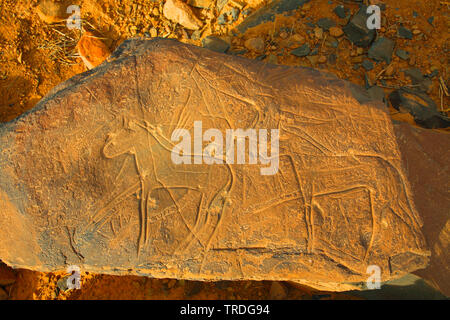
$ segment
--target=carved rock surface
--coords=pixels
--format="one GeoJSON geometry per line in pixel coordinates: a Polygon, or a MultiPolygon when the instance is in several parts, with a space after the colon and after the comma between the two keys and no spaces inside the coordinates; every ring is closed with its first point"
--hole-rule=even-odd
{"type": "Polygon", "coordinates": [[[156,277],[213,280],[237,279],[296,280],[315,284],[366,282],[368,265],[377,265],[381,268],[383,281],[426,267],[429,255],[421,231],[421,219],[414,205],[389,116],[381,102],[371,102],[359,87],[318,70],[272,65],[218,53],[170,40],[133,40],[125,41],[100,67],[79,75],[56,87],[32,110],[13,121],[0,126],[0,216],[0,259],[12,266],[47,271],[78,265],[86,271],[114,274],[129,273],[156,277]],[[175,129],[185,128],[194,136],[193,121],[202,121],[203,132],[214,127],[225,135],[226,129],[279,129],[279,169],[275,175],[260,175],[267,164],[173,164],[170,153],[176,143],[170,140],[175,129]]]}

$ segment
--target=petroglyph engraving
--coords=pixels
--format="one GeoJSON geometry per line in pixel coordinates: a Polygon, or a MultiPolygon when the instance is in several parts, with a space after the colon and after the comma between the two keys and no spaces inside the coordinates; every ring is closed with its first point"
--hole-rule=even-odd
{"type": "Polygon", "coordinates": [[[275,66],[219,54],[167,40],[126,42],[112,61],[82,77],[78,84],[59,90],[52,99],[44,99],[36,110],[10,125],[0,136],[6,151],[0,157],[0,189],[9,194],[8,213],[15,207],[36,227],[36,246],[40,248],[33,258],[44,262],[45,268],[55,268],[67,263],[79,265],[81,261],[91,270],[113,273],[127,270],[156,277],[174,277],[192,279],[306,279],[318,282],[365,282],[367,265],[379,265],[387,279],[412,271],[410,265],[402,262],[415,260],[414,270],[426,264],[428,254],[420,229],[422,222],[413,202],[389,118],[383,107],[374,102],[362,104],[354,97],[355,89],[346,82],[312,69],[275,66]],[[247,136],[238,143],[226,143],[226,131],[241,129],[247,136]],[[186,147],[177,154],[182,161],[174,161],[172,152],[184,134],[186,147]],[[195,124],[202,122],[201,142],[194,142],[195,124]],[[263,175],[261,170],[276,166],[275,174],[263,175]],[[271,145],[272,131],[277,133],[278,145],[271,145]],[[389,263],[393,258],[397,264],[390,274],[389,263]],[[245,156],[237,155],[239,148],[247,150],[245,156]],[[233,155],[234,162],[227,161],[227,155],[233,155]],[[269,162],[276,153],[277,163],[269,162]],[[261,134],[269,138],[261,143],[261,134]]]}

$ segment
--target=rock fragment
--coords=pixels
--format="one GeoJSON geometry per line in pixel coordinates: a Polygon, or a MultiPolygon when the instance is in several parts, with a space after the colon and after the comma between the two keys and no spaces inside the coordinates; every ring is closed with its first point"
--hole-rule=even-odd
{"type": "MultiPolygon", "coordinates": [[[[277,1],[272,1],[268,4],[264,6],[252,13],[247,17],[244,20],[237,28],[240,33],[244,33],[248,29],[269,21],[273,21],[276,15],[285,13],[290,11],[295,10],[305,5],[308,5],[308,0],[298,0],[294,1],[290,0],[275,0],[277,1]]],[[[247,9],[243,11],[243,15],[245,13],[247,9]]]]}
{"type": "Polygon", "coordinates": [[[427,92],[430,87],[432,83],[430,78],[424,76],[419,68],[409,68],[404,70],[403,71],[404,74],[411,79],[412,83],[415,87],[415,89],[420,91],[427,92]]]}
{"type": "Polygon", "coordinates": [[[404,60],[408,60],[410,56],[410,53],[407,51],[401,49],[397,49],[399,50],[396,50],[396,55],[400,58],[404,60]]]}
{"type": "Polygon", "coordinates": [[[92,69],[102,63],[107,59],[110,54],[110,50],[102,40],[91,32],[87,31],[83,35],[78,42],[76,47],[79,54],[88,69],[92,69]]]}
{"type": "Polygon", "coordinates": [[[317,28],[314,28],[314,36],[318,39],[322,39],[323,37],[323,29],[319,27],[315,27],[317,28]]]}
{"type": "Polygon", "coordinates": [[[373,86],[368,89],[368,92],[371,98],[376,101],[382,101],[384,104],[385,102],[385,95],[386,95],[384,91],[381,87],[375,86],[373,86]]]}
{"type": "Polygon", "coordinates": [[[347,9],[342,5],[337,5],[333,11],[339,18],[344,19],[346,18],[348,13],[348,9],[347,9]]]}
{"type": "Polygon", "coordinates": [[[388,64],[390,64],[392,59],[392,54],[395,46],[395,42],[392,40],[384,37],[380,37],[373,43],[368,51],[368,57],[374,60],[379,61],[384,61],[388,64]]]}
{"type": "Polygon", "coordinates": [[[326,31],[331,30],[329,29],[336,26],[336,22],[333,20],[329,18],[322,18],[317,21],[317,26],[321,28],[326,31]]]}
{"type": "Polygon", "coordinates": [[[366,12],[367,6],[363,5],[355,15],[351,19],[347,25],[343,27],[343,31],[351,42],[358,46],[363,47],[367,47],[371,44],[375,37],[376,33],[374,29],[368,29],[366,23],[369,16],[366,12]]]}
{"type": "Polygon", "coordinates": [[[411,40],[413,38],[413,34],[410,30],[405,27],[401,26],[399,26],[397,30],[398,37],[401,38],[407,39],[411,40]]]}
{"type": "Polygon", "coordinates": [[[249,50],[253,51],[257,53],[261,53],[264,52],[265,44],[264,39],[260,37],[256,37],[258,38],[251,38],[247,40],[244,42],[244,46],[249,50]]]}
{"type": "Polygon", "coordinates": [[[230,47],[230,46],[225,40],[218,38],[214,36],[206,36],[202,41],[202,43],[203,47],[207,48],[216,52],[220,52],[225,53],[230,47]]]}
{"type": "Polygon", "coordinates": [[[180,0],[167,0],[164,5],[163,9],[163,13],[166,18],[174,22],[178,23],[184,27],[191,30],[198,30],[202,26],[202,22],[197,18],[191,8],[187,4],[180,0]]]}
{"type": "Polygon", "coordinates": [[[414,118],[415,122],[419,125],[429,129],[436,128],[445,128],[450,126],[450,119],[439,113],[437,110],[436,104],[424,93],[406,88],[402,88],[393,91],[389,95],[389,100],[392,106],[397,110],[404,113],[406,112],[411,114],[414,118]]]}
{"type": "Polygon", "coordinates": [[[368,71],[372,70],[374,67],[373,63],[369,60],[368,59],[364,59],[361,64],[364,68],[365,69],[368,71]]]}
{"type": "Polygon", "coordinates": [[[200,8],[207,9],[211,7],[213,2],[212,0],[188,0],[187,4],[194,7],[200,8]]]}
{"type": "Polygon", "coordinates": [[[311,51],[310,47],[308,43],[306,43],[299,47],[298,47],[291,51],[291,55],[292,54],[298,57],[303,57],[309,55],[311,51]]]}
{"type": "Polygon", "coordinates": [[[36,11],[42,21],[49,24],[56,23],[63,21],[68,18],[71,14],[67,12],[67,7],[72,3],[66,0],[58,2],[53,0],[43,0],[39,2],[37,8],[36,6],[36,11]]]}
{"type": "Polygon", "coordinates": [[[343,30],[339,27],[334,27],[336,26],[329,28],[330,35],[334,37],[339,37],[343,35],[343,30]]]}

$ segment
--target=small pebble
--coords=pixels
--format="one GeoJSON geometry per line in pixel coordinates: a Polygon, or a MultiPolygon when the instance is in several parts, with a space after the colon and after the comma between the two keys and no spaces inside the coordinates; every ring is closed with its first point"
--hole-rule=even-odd
{"type": "Polygon", "coordinates": [[[331,27],[329,30],[330,35],[334,37],[339,37],[343,35],[343,30],[339,27],[331,27]]]}
{"type": "Polygon", "coordinates": [[[336,22],[331,19],[327,18],[322,18],[317,21],[317,26],[318,26],[324,30],[327,31],[332,27],[336,26],[336,22]]]}
{"type": "Polygon", "coordinates": [[[157,37],[158,33],[156,28],[152,27],[150,30],[150,36],[154,38],[155,37],[157,37]]]}
{"type": "Polygon", "coordinates": [[[314,34],[317,39],[322,39],[323,37],[323,29],[319,27],[316,27],[314,30],[314,34]]]}
{"type": "Polygon", "coordinates": [[[281,37],[279,38],[286,39],[288,36],[287,32],[283,31],[281,32],[280,32],[279,36],[281,37]]]}
{"type": "Polygon", "coordinates": [[[163,13],[166,18],[174,22],[178,23],[184,27],[191,30],[198,30],[202,25],[202,21],[197,18],[189,5],[180,0],[166,0],[163,7],[163,13]]]}
{"type": "Polygon", "coordinates": [[[343,5],[338,5],[333,11],[338,17],[342,19],[346,18],[346,11],[343,5]]]}
{"type": "Polygon", "coordinates": [[[393,65],[389,65],[386,69],[385,74],[387,76],[392,76],[394,74],[394,70],[395,70],[393,65]]]}
{"type": "Polygon", "coordinates": [[[413,36],[412,32],[408,29],[402,26],[400,26],[397,31],[398,37],[406,39],[412,39],[413,37],[413,36]]]}
{"type": "Polygon", "coordinates": [[[63,21],[69,17],[69,15],[66,11],[67,6],[69,5],[67,0],[60,2],[56,2],[52,0],[41,0],[36,9],[37,13],[41,20],[48,24],[57,23],[63,21]]]}
{"type": "Polygon", "coordinates": [[[327,61],[327,57],[325,56],[321,56],[318,58],[318,62],[321,63],[321,64],[326,62],[327,61]]]}
{"type": "Polygon", "coordinates": [[[396,50],[396,55],[400,58],[404,60],[407,60],[409,58],[410,54],[409,52],[401,49],[397,49],[399,50],[396,50]]]}
{"type": "Polygon", "coordinates": [[[258,37],[259,38],[252,38],[245,41],[244,46],[248,49],[254,51],[258,53],[262,53],[264,51],[265,45],[264,41],[262,38],[258,37]]]}
{"type": "Polygon", "coordinates": [[[291,51],[291,55],[292,54],[296,56],[301,57],[307,56],[310,52],[311,51],[308,43],[305,44],[291,51]]]}
{"type": "Polygon", "coordinates": [[[209,36],[205,38],[204,38],[202,42],[203,47],[204,47],[216,52],[225,53],[230,47],[230,46],[226,41],[221,39],[214,36],[209,36]]]}
{"type": "Polygon", "coordinates": [[[298,34],[293,34],[290,38],[289,40],[293,42],[297,42],[301,44],[303,44],[305,42],[305,38],[302,35],[298,34]]]}

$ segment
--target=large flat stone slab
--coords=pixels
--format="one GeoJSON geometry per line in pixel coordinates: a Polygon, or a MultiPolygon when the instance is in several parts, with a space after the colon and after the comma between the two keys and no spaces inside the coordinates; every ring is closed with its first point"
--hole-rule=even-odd
{"type": "Polygon", "coordinates": [[[309,283],[345,283],[366,282],[368,265],[379,265],[384,281],[426,267],[429,256],[421,230],[422,221],[415,207],[390,118],[381,102],[372,102],[358,86],[313,69],[278,66],[217,53],[171,40],[156,39],[151,41],[131,40],[120,46],[107,62],[58,86],[32,110],[19,118],[0,127],[0,221],[0,259],[12,266],[47,271],[78,265],[87,271],[114,274],[130,273],[155,277],[211,280],[240,279],[305,281],[309,283]],[[179,140],[172,141],[174,129],[187,129],[194,140],[195,121],[202,121],[202,130],[217,129],[225,139],[226,130],[253,129],[260,133],[269,132],[269,148],[276,156],[275,133],[279,130],[279,157],[259,156],[256,164],[249,164],[248,153],[243,164],[229,164],[224,141],[223,158],[217,146],[213,159],[223,159],[223,164],[207,164],[196,147],[182,154],[198,164],[174,164],[171,153],[179,140]],[[277,170],[267,175],[269,165],[260,162],[278,159],[277,170]]]}

